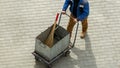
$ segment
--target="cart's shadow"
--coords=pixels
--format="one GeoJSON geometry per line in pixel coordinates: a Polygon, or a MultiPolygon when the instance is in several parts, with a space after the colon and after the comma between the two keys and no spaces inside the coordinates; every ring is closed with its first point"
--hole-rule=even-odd
{"type": "MultiPolygon", "coordinates": [[[[57,60],[55,64],[54,63],[52,68],[97,68],[96,64],[96,60],[92,51],[91,46],[91,42],[89,37],[88,34],[84,40],[85,40],[85,50],[81,50],[78,48],[74,47],[72,50],[72,51],[74,55],[66,57],[60,58],[60,60],[57,60]]],[[[46,67],[42,64],[37,62],[34,66],[34,68],[44,68],[46,67]]]]}

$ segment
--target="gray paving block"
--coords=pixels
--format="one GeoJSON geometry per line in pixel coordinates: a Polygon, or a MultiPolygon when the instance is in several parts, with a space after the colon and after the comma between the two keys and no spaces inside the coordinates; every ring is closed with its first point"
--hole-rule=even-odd
{"type": "MultiPolygon", "coordinates": [[[[0,68],[45,68],[45,67],[42,63],[36,62],[35,61],[34,57],[31,53],[34,51],[35,41],[35,37],[46,29],[52,24],[54,23],[54,21],[56,13],[61,11],[64,1],[65,0],[58,0],[54,1],[48,0],[22,0],[18,1],[14,0],[0,0],[0,68]]],[[[70,56],[61,58],[54,64],[53,63],[53,68],[120,68],[120,27],[120,12],[120,1],[118,0],[114,1],[110,0],[93,0],[88,2],[90,2],[90,14],[88,18],[89,26],[87,35],[85,39],[80,39],[81,25],[79,27],[79,31],[78,33],[75,47],[71,50],[71,52],[70,56]]],[[[65,29],[69,18],[67,16],[63,16],[61,22],[60,26],[61,24],[65,29]]],[[[75,30],[74,28],[72,40],[74,39],[75,30]]],[[[68,14],[71,13],[67,9],[68,14]]],[[[76,27],[77,26],[73,27],[76,28],[76,27]]]]}

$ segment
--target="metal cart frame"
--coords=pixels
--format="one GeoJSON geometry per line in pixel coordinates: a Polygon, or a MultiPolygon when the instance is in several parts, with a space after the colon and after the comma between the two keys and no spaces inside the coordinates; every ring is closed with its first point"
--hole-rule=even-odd
{"type": "MultiPolygon", "coordinates": [[[[47,68],[52,68],[52,63],[56,61],[58,59],[63,56],[68,56],[70,53],[70,49],[72,49],[74,47],[76,39],[78,29],[79,25],[79,23],[77,23],[77,25],[74,39],[73,44],[70,42],[68,46],[68,47],[55,57],[53,59],[49,60],[45,59],[42,55],[38,54],[35,50],[32,54],[35,56],[35,60],[38,61],[39,61],[45,64],[47,68]]],[[[61,20],[62,14],[62,13],[60,13],[58,24],[58,28],[61,20]]],[[[67,14],[66,15],[71,18],[73,18],[67,14]]],[[[57,30],[57,27],[56,28],[57,30]]]]}

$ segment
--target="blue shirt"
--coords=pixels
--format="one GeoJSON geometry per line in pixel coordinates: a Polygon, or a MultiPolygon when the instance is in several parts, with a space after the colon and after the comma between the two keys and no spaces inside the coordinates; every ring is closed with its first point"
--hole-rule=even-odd
{"type": "MultiPolygon", "coordinates": [[[[89,13],[89,4],[87,0],[79,0],[78,5],[76,9],[77,9],[76,12],[76,13],[75,17],[79,20],[81,21],[88,17],[89,13]]],[[[65,11],[66,11],[69,5],[70,5],[70,11],[74,16],[74,8],[75,4],[74,6],[74,0],[66,0],[63,6],[62,10],[65,11]]]]}

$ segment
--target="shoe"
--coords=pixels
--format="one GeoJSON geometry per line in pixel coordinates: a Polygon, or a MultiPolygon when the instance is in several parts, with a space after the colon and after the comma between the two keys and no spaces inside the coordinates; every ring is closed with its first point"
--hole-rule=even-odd
{"type": "Polygon", "coordinates": [[[81,32],[81,36],[80,34],[81,39],[85,38],[86,32],[81,32]]]}

